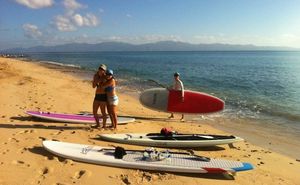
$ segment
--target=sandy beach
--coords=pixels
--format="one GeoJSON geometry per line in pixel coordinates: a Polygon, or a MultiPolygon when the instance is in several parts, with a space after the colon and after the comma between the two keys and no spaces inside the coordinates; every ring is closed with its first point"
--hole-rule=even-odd
{"type": "MultiPolygon", "coordinates": [[[[97,184],[154,184],[161,185],[165,184],[182,185],[192,184],[221,185],[281,184],[293,185],[300,184],[300,162],[295,159],[255,145],[246,138],[244,142],[235,143],[233,147],[223,146],[195,149],[195,153],[206,157],[219,158],[249,162],[254,165],[254,170],[237,173],[234,179],[227,179],[222,175],[197,175],[155,172],[109,167],[78,162],[58,157],[46,151],[42,146],[42,140],[54,140],[104,146],[118,145],[130,149],[144,149],[145,147],[112,143],[94,139],[98,134],[105,133],[146,132],[159,132],[162,127],[170,127],[180,132],[191,133],[223,134],[232,135],[214,127],[204,120],[180,122],[179,119],[166,119],[170,114],[153,111],[143,107],[135,96],[130,95],[124,87],[118,91],[120,102],[118,115],[136,117],[136,122],[125,125],[119,125],[117,131],[90,129],[90,125],[80,124],[68,124],[45,121],[27,116],[23,111],[30,110],[37,110],[53,112],[78,113],[83,111],[91,112],[94,92],[90,82],[72,74],[46,67],[41,64],[0,57],[0,149],[0,185],[42,184],[51,185],[84,184],[92,185],[97,184]]],[[[175,118],[181,118],[178,114],[175,118]]],[[[219,118],[220,123],[223,118],[219,118]]]]}

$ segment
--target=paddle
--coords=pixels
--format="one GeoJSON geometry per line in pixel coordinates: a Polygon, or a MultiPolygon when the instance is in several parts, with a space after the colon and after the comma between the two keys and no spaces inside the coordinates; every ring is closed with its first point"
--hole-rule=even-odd
{"type": "MultiPolygon", "coordinates": [[[[207,162],[211,161],[210,160],[210,158],[209,158],[195,154],[193,150],[186,150],[189,152],[176,152],[168,151],[168,153],[173,154],[183,154],[193,156],[199,158],[199,160],[207,162]]],[[[115,149],[109,148],[103,148],[97,151],[100,151],[98,152],[105,151],[115,151],[115,149]]],[[[124,151],[137,152],[145,152],[145,150],[130,150],[126,149],[126,151],[124,148],[124,151]]],[[[111,145],[112,147],[117,148],[121,148],[123,147],[119,147],[117,146],[111,145]]]]}
{"type": "Polygon", "coordinates": [[[149,79],[147,80],[156,84],[161,87],[168,89],[169,88],[165,85],[160,83],[155,80],[151,79],[149,79]]]}

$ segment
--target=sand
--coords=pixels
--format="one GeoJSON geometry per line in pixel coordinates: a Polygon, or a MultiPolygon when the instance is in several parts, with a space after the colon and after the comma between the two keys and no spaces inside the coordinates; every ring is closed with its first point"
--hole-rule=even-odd
{"type": "Polygon", "coordinates": [[[141,106],[136,96],[129,95],[126,89],[119,90],[118,94],[120,98],[119,115],[132,116],[137,118],[136,122],[125,125],[119,125],[117,131],[90,129],[89,125],[81,124],[71,124],[48,122],[33,118],[24,114],[24,110],[38,110],[54,112],[77,113],[81,111],[91,111],[94,92],[89,81],[61,71],[45,67],[37,63],[25,62],[14,59],[0,58],[0,162],[0,185],[39,184],[59,185],[66,184],[86,184],[90,185],[97,184],[156,184],[160,185],[167,184],[204,184],[209,185],[244,184],[300,184],[300,162],[293,158],[282,155],[250,143],[246,137],[244,142],[235,143],[234,147],[224,146],[195,149],[195,153],[209,157],[243,161],[252,163],[256,169],[249,171],[241,172],[233,179],[229,179],[222,175],[196,175],[172,173],[154,172],[94,165],[74,161],[58,157],[44,150],[41,143],[44,139],[105,146],[118,145],[130,149],[141,149],[145,147],[112,143],[93,139],[100,133],[149,132],[158,132],[163,127],[170,127],[177,131],[190,133],[229,134],[213,127],[205,121],[194,121],[188,120],[184,122],[179,121],[180,115],[176,115],[176,119],[168,120],[168,114],[150,110],[141,106]]]}

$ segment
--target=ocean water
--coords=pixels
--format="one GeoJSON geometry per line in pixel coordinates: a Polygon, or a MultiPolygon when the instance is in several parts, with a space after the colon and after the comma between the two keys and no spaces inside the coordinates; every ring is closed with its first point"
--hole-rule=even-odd
{"type": "Polygon", "coordinates": [[[225,100],[226,108],[221,115],[234,118],[256,120],[263,124],[274,124],[279,125],[283,128],[288,128],[300,137],[300,52],[274,51],[235,51],[221,52],[217,52],[97,52],[75,53],[31,53],[27,55],[30,59],[48,62],[54,62],[61,65],[74,66],[81,68],[88,71],[96,70],[100,64],[104,63],[115,72],[117,78],[123,79],[123,85],[130,85],[145,88],[151,83],[149,79],[154,80],[162,84],[172,85],[174,72],[179,72],[186,89],[189,89],[208,93],[225,100]]]}

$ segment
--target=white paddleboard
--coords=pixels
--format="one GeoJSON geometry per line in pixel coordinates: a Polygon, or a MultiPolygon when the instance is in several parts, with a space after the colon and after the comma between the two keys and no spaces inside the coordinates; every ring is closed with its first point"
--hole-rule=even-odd
{"type": "Polygon", "coordinates": [[[70,143],[54,141],[43,141],[43,147],[50,152],[58,156],[65,158],[88,163],[110,166],[117,167],[148,170],[163,171],[172,172],[195,173],[234,173],[240,171],[250,170],[253,169],[252,165],[248,163],[244,163],[237,161],[233,161],[218,159],[213,159],[180,153],[170,153],[169,157],[163,160],[152,161],[144,160],[144,151],[125,150],[127,154],[120,159],[115,158],[114,153],[115,152],[114,148],[105,148],[100,146],[96,146],[81,144],[70,143]]]}
{"type": "Polygon", "coordinates": [[[100,134],[99,137],[104,140],[109,141],[128,144],[139,145],[144,146],[167,147],[174,147],[178,148],[182,147],[186,148],[191,147],[202,147],[219,145],[228,144],[240,141],[243,141],[243,139],[239,137],[235,136],[214,135],[196,134],[175,134],[171,136],[166,136],[162,134],[158,133],[124,133],[122,134],[100,134]]]}

